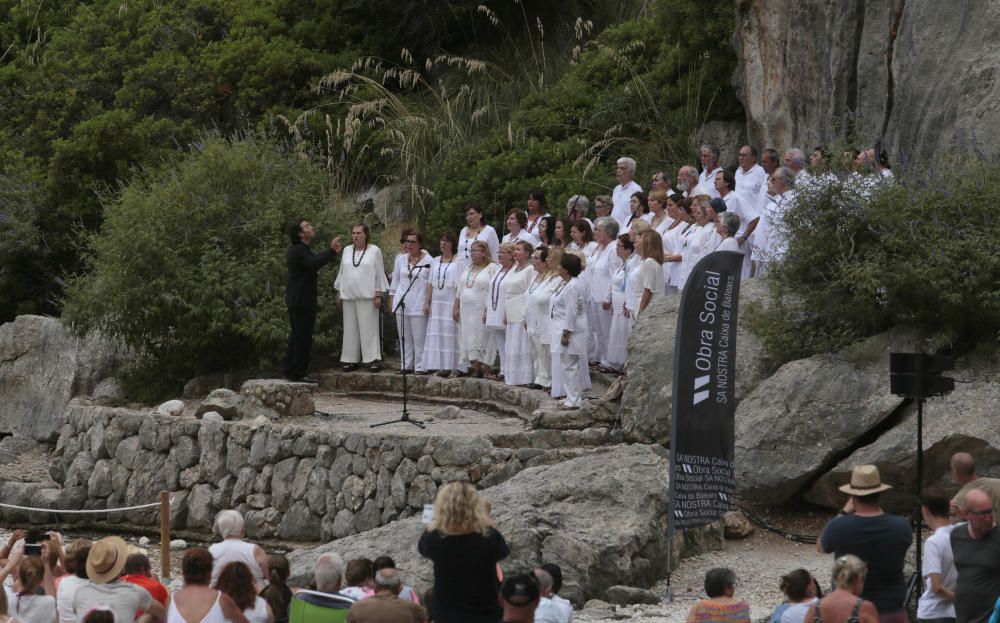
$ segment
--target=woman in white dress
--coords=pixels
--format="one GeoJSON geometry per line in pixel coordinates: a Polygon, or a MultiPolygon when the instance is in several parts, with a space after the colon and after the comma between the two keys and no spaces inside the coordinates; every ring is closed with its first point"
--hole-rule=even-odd
{"type": "Polygon", "coordinates": [[[646,309],[654,296],[661,296],[664,291],[664,286],[662,266],[663,261],[662,238],[656,231],[649,229],[642,233],[638,251],[643,258],[642,263],[637,270],[635,290],[639,296],[639,301],[636,307],[636,317],[646,309]]]}
{"type": "Polygon", "coordinates": [[[481,208],[475,204],[468,204],[465,210],[466,226],[460,231],[459,240],[458,255],[465,265],[469,265],[471,261],[471,245],[477,240],[481,240],[488,246],[489,260],[495,263],[499,248],[499,239],[495,229],[484,222],[481,208]]]}
{"type": "Polygon", "coordinates": [[[558,275],[557,270],[550,268],[553,259],[557,265],[562,255],[561,250],[542,246],[532,252],[532,260],[535,276],[525,294],[525,326],[531,341],[533,366],[535,375],[531,388],[549,390],[551,386],[551,352],[549,348],[549,313],[552,293],[562,280],[558,275]]]}
{"type": "Polygon", "coordinates": [[[453,319],[460,323],[459,342],[459,359],[464,362],[468,362],[471,376],[480,377],[492,373],[492,367],[496,354],[496,348],[486,329],[485,322],[485,314],[489,299],[490,286],[493,276],[497,269],[497,265],[491,262],[487,242],[475,241],[471,246],[471,260],[464,272],[453,308],[453,319]]]}
{"type": "Polygon", "coordinates": [[[431,257],[423,247],[423,236],[413,228],[405,233],[404,242],[407,253],[397,256],[390,284],[390,290],[393,294],[391,308],[396,319],[397,333],[400,337],[400,372],[411,372],[424,373],[426,369],[423,361],[428,319],[425,313],[424,302],[429,282],[431,257]]]}
{"type": "Polygon", "coordinates": [[[337,304],[343,309],[343,331],[341,360],[344,371],[353,371],[360,363],[366,365],[373,373],[381,370],[381,353],[379,315],[382,303],[382,295],[389,287],[381,251],[377,246],[369,243],[370,234],[367,225],[359,224],[352,227],[352,243],[343,250],[340,268],[333,287],[337,290],[337,304]]]}
{"type": "Polygon", "coordinates": [[[676,276],[680,263],[680,247],[684,233],[690,225],[690,220],[683,208],[684,198],[677,193],[668,197],[666,201],[666,211],[672,222],[664,231],[660,232],[664,242],[664,261],[663,265],[666,294],[674,294],[678,292],[676,284],[676,276]]]}
{"type": "Polygon", "coordinates": [[[567,252],[560,261],[559,274],[563,281],[553,292],[550,316],[550,346],[554,360],[557,355],[567,397],[558,407],[563,410],[577,409],[581,406],[584,387],[582,376],[586,374],[589,380],[589,369],[585,364],[587,355],[589,330],[586,309],[586,295],[583,285],[578,278],[583,268],[583,262],[578,256],[567,252]]]}
{"type": "Polygon", "coordinates": [[[621,265],[621,260],[616,252],[616,241],[620,228],[617,220],[608,216],[596,219],[594,231],[594,239],[597,244],[587,259],[587,268],[589,284],[588,318],[593,342],[593,349],[589,354],[590,363],[597,365],[605,358],[612,321],[612,310],[610,285],[612,277],[621,265]]]}
{"type": "Polygon", "coordinates": [[[501,244],[499,255],[499,265],[490,282],[489,298],[486,303],[486,310],[484,316],[484,322],[488,333],[496,348],[499,358],[499,374],[490,374],[485,376],[493,380],[504,380],[506,372],[506,326],[505,322],[507,293],[505,282],[514,267],[514,245],[508,241],[501,244]]]}
{"type": "Polygon", "coordinates": [[[634,276],[634,272],[641,260],[634,255],[634,247],[629,235],[624,234],[617,239],[616,254],[620,261],[619,267],[612,276],[610,282],[610,291],[612,310],[612,318],[606,353],[597,370],[607,373],[617,373],[621,372],[628,357],[628,342],[635,321],[626,311],[626,300],[633,290],[630,283],[634,276]]]}
{"type": "Polygon", "coordinates": [[[431,261],[429,280],[424,297],[423,311],[428,320],[426,338],[424,344],[423,365],[427,371],[436,371],[438,375],[456,378],[468,366],[460,364],[458,341],[459,327],[453,316],[453,307],[461,280],[465,264],[456,254],[458,239],[452,231],[446,231],[439,242],[441,255],[431,261]]]}
{"type": "Polygon", "coordinates": [[[739,229],[741,224],[739,216],[733,212],[726,211],[719,215],[716,224],[716,231],[722,240],[715,251],[730,251],[744,254],[744,247],[740,246],[738,241],[735,236],[739,229]]]}
{"type": "Polygon", "coordinates": [[[677,281],[678,290],[682,290],[687,279],[694,267],[704,254],[706,244],[713,230],[712,226],[708,224],[707,216],[701,205],[700,197],[695,197],[691,203],[691,212],[694,219],[693,225],[689,228],[682,241],[680,252],[681,258],[677,281]]]}
{"type": "Polygon", "coordinates": [[[513,256],[514,266],[504,284],[505,294],[505,321],[506,325],[505,348],[505,362],[506,366],[505,381],[508,385],[525,386],[532,384],[534,380],[534,371],[531,342],[526,326],[525,319],[526,293],[535,277],[535,271],[530,262],[533,249],[529,242],[519,241],[514,244],[513,256]]]}
{"type": "Polygon", "coordinates": [[[509,211],[506,217],[507,234],[503,236],[501,243],[512,243],[521,240],[531,243],[533,247],[539,245],[540,241],[537,236],[529,232],[526,228],[528,221],[526,213],[522,210],[516,208],[509,211]]]}

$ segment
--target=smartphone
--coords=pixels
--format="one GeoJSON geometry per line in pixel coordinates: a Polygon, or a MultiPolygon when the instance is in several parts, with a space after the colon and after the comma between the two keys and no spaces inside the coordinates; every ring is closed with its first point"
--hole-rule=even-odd
{"type": "Polygon", "coordinates": [[[24,546],[24,554],[27,556],[41,556],[42,552],[42,545],[38,543],[26,543],[24,546]]]}

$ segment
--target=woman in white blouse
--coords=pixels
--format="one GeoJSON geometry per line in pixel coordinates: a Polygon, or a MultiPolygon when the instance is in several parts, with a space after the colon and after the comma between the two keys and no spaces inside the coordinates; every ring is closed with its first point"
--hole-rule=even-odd
{"type": "Polygon", "coordinates": [[[459,327],[453,316],[453,307],[461,280],[465,264],[456,254],[458,239],[452,231],[446,231],[439,242],[441,255],[432,260],[424,300],[423,312],[428,319],[426,339],[424,345],[423,366],[429,371],[437,371],[437,375],[456,378],[467,365],[460,364],[458,343],[459,327]]]}
{"type": "Polygon", "coordinates": [[[526,386],[534,382],[534,374],[531,341],[526,328],[525,320],[526,292],[536,276],[530,261],[533,248],[530,243],[519,241],[514,244],[513,257],[514,265],[510,274],[504,283],[506,303],[505,308],[506,333],[505,338],[505,382],[509,385],[526,386]]]}
{"type": "Polygon", "coordinates": [[[490,285],[498,266],[490,261],[489,248],[484,241],[474,241],[470,249],[471,260],[464,272],[453,307],[453,319],[460,323],[459,340],[459,361],[468,362],[471,376],[480,377],[492,373],[492,366],[497,353],[494,343],[486,331],[485,316],[490,294],[490,285]]]}
{"type": "Polygon", "coordinates": [[[514,266],[513,252],[514,248],[513,243],[505,242],[501,244],[499,255],[499,265],[490,282],[489,298],[486,303],[486,309],[483,317],[487,332],[493,342],[499,356],[499,374],[495,375],[491,374],[485,376],[493,380],[504,380],[506,372],[506,326],[505,321],[507,294],[505,282],[514,266]]]}
{"type": "Polygon", "coordinates": [[[527,214],[522,210],[516,208],[509,211],[506,217],[506,225],[508,232],[501,240],[501,244],[506,243],[512,243],[518,240],[523,240],[531,243],[533,247],[540,244],[538,237],[531,233],[526,229],[527,221],[527,214]]]}
{"type": "Polygon", "coordinates": [[[677,278],[677,285],[679,290],[683,290],[684,285],[693,268],[705,253],[707,243],[713,231],[713,226],[708,223],[707,216],[701,204],[702,200],[707,201],[706,196],[694,197],[691,204],[691,212],[695,222],[687,231],[681,243],[680,256],[681,254],[680,267],[677,278]]]}
{"type": "Polygon", "coordinates": [[[584,387],[582,375],[587,374],[589,379],[589,368],[585,365],[588,349],[588,340],[589,330],[586,309],[586,295],[583,285],[578,278],[583,268],[583,261],[577,256],[567,252],[560,261],[559,274],[563,281],[553,292],[550,316],[550,346],[553,356],[553,363],[558,358],[567,397],[558,407],[563,410],[577,409],[581,406],[584,387]]]}
{"type": "Polygon", "coordinates": [[[552,292],[562,280],[555,269],[549,267],[557,264],[563,255],[561,249],[552,249],[542,246],[533,251],[532,260],[535,276],[525,294],[525,326],[531,341],[533,366],[535,375],[531,388],[550,390],[552,381],[551,376],[552,357],[549,345],[549,314],[552,292]]]}
{"type": "Polygon", "coordinates": [[[580,219],[572,223],[570,230],[571,242],[567,248],[583,251],[585,257],[588,257],[598,245],[594,240],[593,230],[586,220],[580,219]]]}
{"type": "Polygon", "coordinates": [[[647,308],[653,297],[661,295],[664,291],[662,264],[663,263],[662,238],[656,231],[650,229],[642,232],[639,244],[638,251],[643,260],[637,270],[636,279],[636,292],[639,297],[639,301],[636,307],[636,317],[647,308]]]}
{"type": "Polygon", "coordinates": [[[337,302],[343,311],[343,331],[341,360],[344,371],[353,371],[360,363],[366,365],[373,373],[381,370],[381,353],[379,315],[382,303],[382,294],[389,288],[381,251],[375,244],[369,244],[370,233],[367,225],[359,224],[352,227],[352,243],[343,250],[340,269],[334,284],[337,293],[337,302]]]}
{"type": "Polygon", "coordinates": [[[741,247],[735,236],[739,229],[741,224],[739,216],[732,212],[726,211],[717,216],[716,230],[722,240],[715,251],[730,251],[743,254],[745,247],[741,247]]]}
{"type": "Polygon", "coordinates": [[[424,301],[429,281],[431,257],[423,247],[423,236],[413,228],[405,233],[404,242],[406,253],[397,256],[389,289],[393,293],[392,302],[392,309],[396,319],[397,333],[400,337],[400,372],[415,372],[422,373],[426,371],[423,360],[428,321],[424,308],[424,301]]]}
{"type": "Polygon", "coordinates": [[[616,252],[616,241],[620,229],[618,221],[612,217],[607,216],[596,219],[593,238],[597,244],[587,259],[587,268],[589,285],[588,318],[594,347],[589,354],[590,363],[597,365],[605,358],[612,321],[611,286],[611,279],[620,266],[622,261],[616,252]]]}
{"type": "Polygon", "coordinates": [[[468,204],[465,210],[466,225],[459,234],[459,246],[457,252],[460,259],[468,266],[471,262],[471,246],[477,240],[483,241],[487,245],[490,262],[495,262],[499,248],[499,239],[495,229],[484,222],[481,208],[475,204],[468,204]]]}
{"type": "Polygon", "coordinates": [[[612,319],[606,352],[597,370],[607,373],[620,373],[628,357],[628,342],[635,321],[626,311],[626,298],[634,290],[630,286],[630,280],[635,278],[634,272],[642,259],[635,256],[633,244],[629,235],[624,234],[617,239],[616,254],[620,261],[619,267],[611,277],[610,288],[612,319]]]}
{"type": "Polygon", "coordinates": [[[664,266],[665,294],[677,294],[676,277],[680,264],[681,257],[680,253],[681,243],[685,232],[690,225],[691,220],[688,214],[683,209],[684,198],[677,193],[668,197],[666,201],[666,211],[672,222],[665,230],[660,232],[664,242],[664,266]]]}

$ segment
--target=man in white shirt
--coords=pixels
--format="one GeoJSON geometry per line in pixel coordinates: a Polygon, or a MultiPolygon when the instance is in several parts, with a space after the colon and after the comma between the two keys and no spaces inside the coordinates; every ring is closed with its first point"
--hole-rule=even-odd
{"type": "Polygon", "coordinates": [[[693,166],[685,165],[679,168],[677,179],[677,187],[684,197],[692,196],[689,194],[694,191],[698,184],[698,172],[693,166]]]}
{"type": "Polygon", "coordinates": [[[705,144],[700,147],[700,159],[703,169],[699,176],[698,185],[702,187],[710,197],[715,198],[720,197],[714,186],[714,180],[717,173],[723,169],[718,164],[720,153],[719,149],[713,146],[705,144]]]}
{"type": "Polygon", "coordinates": [[[751,248],[747,242],[756,228],[759,221],[759,213],[754,206],[745,202],[741,196],[733,190],[735,183],[735,177],[732,172],[725,170],[718,173],[715,180],[715,187],[727,207],[727,211],[732,212],[739,216],[741,225],[739,230],[736,234],[737,241],[744,253],[748,254],[748,258],[744,263],[746,276],[749,276],[749,268],[751,248]]]}
{"type": "Polygon", "coordinates": [[[770,178],[780,165],[780,161],[778,151],[772,148],[764,149],[762,160],[762,167],[765,172],[764,182],[761,187],[755,199],[756,208],[761,215],[770,201],[769,194],[769,188],[770,178]]]}
{"type": "Polygon", "coordinates": [[[735,186],[734,191],[740,195],[746,203],[755,205],[762,186],[766,186],[767,173],[758,162],[758,153],[755,147],[748,145],[743,145],[738,152],[739,166],[735,172],[735,186]]]}
{"type": "Polygon", "coordinates": [[[858,196],[865,198],[869,197],[881,184],[894,182],[894,175],[891,170],[886,167],[887,159],[886,154],[877,152],[873,147],[860,151],[854,163],[854,170],[849,177],[847,183],[858,196]]]}
{"type": "Polygon", "coordinates": [[[783,156],[783,166],[788,167],[795,175],[797,188],[810,183],[811,175],[806,168],[807,159],[802,149],[794,147],[787,150],[783,156]]]}
{"type": "Polygon", "coordinates": [[[630,202],[632,195],[643,190],[641,186],[633,180],[636,169],[636,161],[628,156],[617,159],[616,168],[616,177],[619,183],[613,190],[612,198],[613,206],[611,216],[617,219],[623,228],[631,216],[630,202]]]}
{"type": "Polygon", "coordinates": [[[950,621],[955,621],[954,594],[957,577],[950,541],[950,534],[954,526],[950,523],[949,512],[949,500],[943,493],[930,489],[921,498],[921,509],[924,522],[931,528],[933,534],[926,540],[922,561],[922,575],[925,581],[926,589],[919,599],[917,611],[918,622],[924,623],[950,621]]]}
{"type": "Polygon", "coordinates": [[[784,222],[784,216],[791,207],[794,200],[794,174],[787,167],[780,167],[770,176],[769,187],[769,201],[765,209],[761,212],[757,230],[756,245],[761,252],[759,261],[755,262],[756,274],[766,274],[771,263],[782,259],[787,251],[787,233],[784,222]]]}
{"type": "Polygon", "coordinates": [[[533,573],[538,580],[541,594],[539,604],[535,611],[534,623],[570,623],[571,617],[566,617],[562,609],[552,601],[553,578],[547,571],[541,568],[536,568],[533,573]]]}
{"type": "Polygon", "coordinates": [[[86,613],[96,606],[105,606],[114,612],[120,622],[135,621],[136,610],[143,610],[155,620],[163,619],[167,613],[164,606],[152,598],[149,592],[136,585],[123,582],[120,577],[124,569],[129,553],[127,544],[119,537],[113,536],[101,539],[94,543],[89,553],[86,564],[87,575],[90,582],[82,585],[77,589],[73,599],[73,610],[77,621],[81,621],[86,613]]]}
{"type": "Polygon", "coordinates": [[[553,603],[562,610],[567,621],[571,623],[573,616],[573,606],[569,601],[559,596],[558,594],[563,584],[563,577],[561,569],[556,563],[546,563],[541,565],[541,569],[547,571],[553,580],[552,591],[550,597],[553,603]]]}

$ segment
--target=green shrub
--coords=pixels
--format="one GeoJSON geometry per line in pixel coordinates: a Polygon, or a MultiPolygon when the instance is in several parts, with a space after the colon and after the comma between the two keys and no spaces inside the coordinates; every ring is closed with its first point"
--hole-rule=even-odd
{"type": "MultiPolygon", "coordinates": [[[[283,355],[288,329],[284,302],[286,237],[283,227],[299,216],[315,220],[321,233],[318,241],[327,241],[335,233],[347,234],[346,224],[330,206],[326,172],[256,136],[228,140],[210,136],[173,163],[139,173],[119,193],[106,199],[103,227],[89,239],[88,273],[70,283],[64,316],[79,332],[97,328],[123,340],[140,355],[127,378],[127,392],[140,399],[152,399],[179,386],[194,374],[277,363],[283,355]]],[[[318,355],[339,347],[339,324],[331,286],[336,269],[324,268],[321,273],[320,305],[314,350],[318,355]]]]}
{"type": "Polygon", "coordinates": [[[784,361],[828,350],[899,324],[920,327],[943,349],[959,352],[981,348],[995,349],[1000,331],[1000,254],[996,207],[1000,201],[1000,165],[994,160],[972,157],[959,159],[937,169],[908,169],[896,172],[897,183],[882,186],[868,198],[853,191],[850,185],[829,186],[820,192],[801,193],[785,219],[790,240],[786,259],[771,274],[775,305],[766,312],[753,313],[754,324],[775,360],[784,361]]]}

